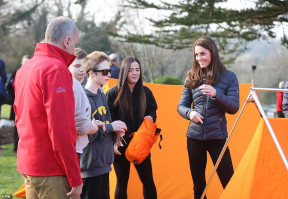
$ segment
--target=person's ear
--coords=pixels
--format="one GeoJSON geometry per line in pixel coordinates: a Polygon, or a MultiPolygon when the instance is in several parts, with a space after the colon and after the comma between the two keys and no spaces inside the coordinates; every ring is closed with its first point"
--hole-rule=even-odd
{"type": "Polygon", "coordinates": [[[63,42],[65,42],[63,44],[66,49],[69,48],[71,41],[72,40],[70,36],[69,36],[65,38],[63,42]]]}
{"type": "Polygon", "coordinates": [[[95,75],[93,71],[91,70],[88,72],[89,76],[89,77],[93,77],[95,75]]]}

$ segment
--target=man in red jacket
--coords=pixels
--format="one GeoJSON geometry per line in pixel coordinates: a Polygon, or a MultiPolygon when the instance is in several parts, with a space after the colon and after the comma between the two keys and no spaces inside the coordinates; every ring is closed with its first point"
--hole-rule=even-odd
{"type": "Polygon", "coordinates": [[[15,89],[15,97],[14,108],[16,116],[16,123],[19,135],[19,140],[17,156],[17,169],[22,175],[25,181],[26,198],[49,198],[58,199],[71,198],[69,199],[79,198],[82,191],[82,181],[75,147],[76,139],[76,130],[74,116],[74,110],[75,106],[72,85],[72,77],[68,67],[76,57],[72,54],[79,39],[79,33],[77,27],[71,19],[64,17],[57,17],[48,24],[45,35],[45,43],[37,43],[33,58],[24,64],[17,72],[14,85],[15,89]]]}

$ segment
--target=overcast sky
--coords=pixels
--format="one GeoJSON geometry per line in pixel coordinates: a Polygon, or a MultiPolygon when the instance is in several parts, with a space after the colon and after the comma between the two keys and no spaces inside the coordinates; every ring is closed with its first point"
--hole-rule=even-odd
{"type": "MultiPolygon", "coordinates": [[[[123,0],[88,0],[88,6],[89,10],[93,13],[97,13],[97,21],[109,21],[118,10],[119,9],[119,5],[123,5],[123,0]]],[[[226,2],[217,4],[221,7],[237,9],[251,8],[255,5],[252,0],[229,0],[226,2]]],[[[146,16],[149,17],[153,16],[157,16],[157,12],[160,12],[152,9],[153,10],[149,10],[149,12],[145,12],[146,16]]],[[[161,0],[168,3],[175,3],[179,2],[179,0],[161,0]]],[[[152,2],[156,4],[161,1],[155,0],[150,0],[150,2],[152,2]]]]}

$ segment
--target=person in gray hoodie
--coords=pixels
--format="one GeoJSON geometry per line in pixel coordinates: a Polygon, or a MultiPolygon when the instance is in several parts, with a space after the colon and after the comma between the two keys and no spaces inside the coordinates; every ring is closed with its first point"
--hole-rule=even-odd
{"type": "Polygon", "coordinates": [[[91,117],[96,120],[99,120],[105,123],[104,128],[99,128],[97,132],[92,135],[88,135],[89,143],[84,149],[80,159],[81,176],[83,181],[83,187],[81,199],[109,199],[109,172],[112,170],[111,165],[114,160],[114,153],[113,144],[117,135],[123,135],[127,129],[125,123],[119,120],[112,122],[105,95],[100,87],[102,85],[106,84],[111,75],[111,70],[109,64],[109,57],[103,52],[94,51],[87,56],[83,64],[88,77],[86,86],[85,87],[85,91],[91,106],[92,113],[91,117]]]}

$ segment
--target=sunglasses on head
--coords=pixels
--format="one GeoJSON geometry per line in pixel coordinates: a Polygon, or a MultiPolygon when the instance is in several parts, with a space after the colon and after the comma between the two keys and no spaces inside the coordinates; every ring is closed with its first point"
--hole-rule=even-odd
{"type": "Polygon", "coordinates": [[[111,69],[103,69],[101,70],[93,70],[93,72],[102,72],[103,77],[104,76],[107,76],[109,72],[111,75],[111,69]]]}

